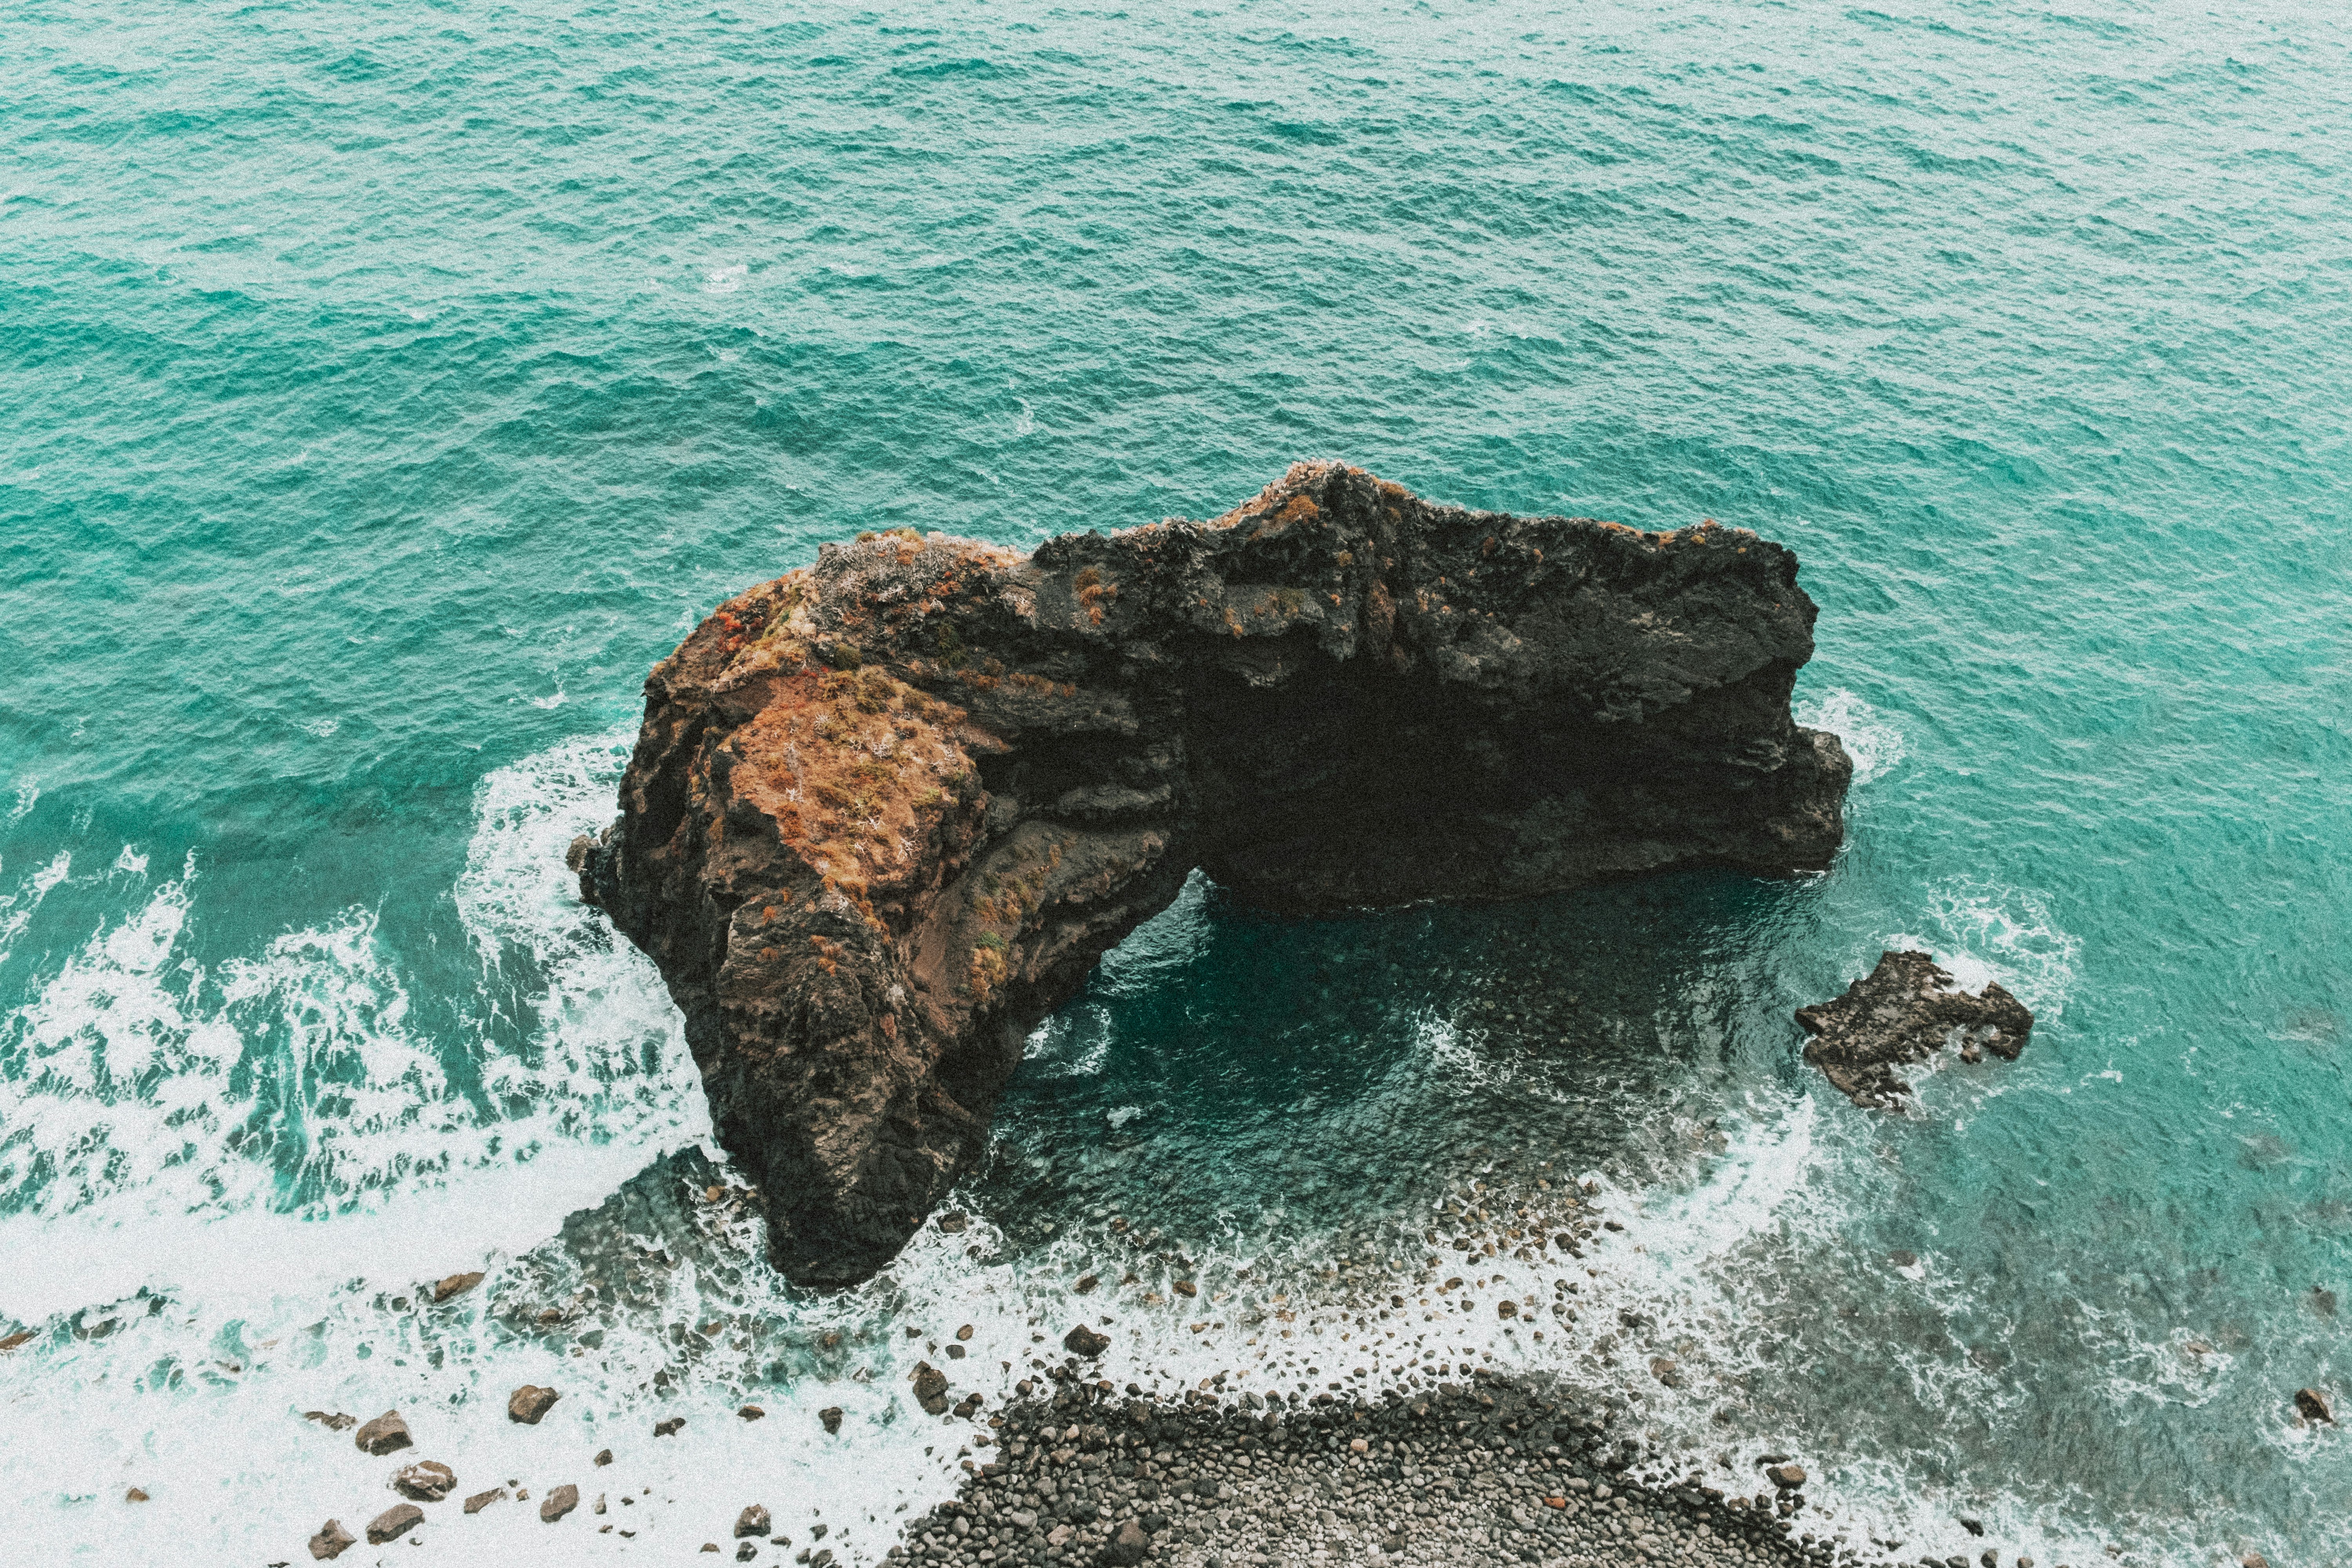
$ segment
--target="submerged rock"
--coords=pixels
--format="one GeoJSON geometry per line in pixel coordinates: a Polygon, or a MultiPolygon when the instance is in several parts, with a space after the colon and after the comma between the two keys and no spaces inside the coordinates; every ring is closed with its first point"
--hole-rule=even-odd
{"type": "Polygon", "coordinates": [[[1197,867],[1240,901],[1289,912],[1533,895],[1622,874],[1705,863],[1780,874],[1829,864],[1852,769],[1835,737],[1794,725],[1788,700],[1816,618],[1790,551],[1713,522],[1661,535],[1589,520],[1519,518],[1438,506],[1341,464],[1306,464],[1224,517],[1060,536],[1029,554],[909,528],[824,547],[815,563],[729,600],[654,669],[615,826],[571,849],[583,894],[654,959],[682,1011],[720,1141],[756,1185],[775,1265],[801,1284],[852,1285],[890,1260],[984,1149],[993,1108],[1036,1021],[1076,992],[1099,955],[1171,902],[1197,867]]]}
{"type": "Polygon", "coordinates": [[[2306,1386],[2296,1391],[2293,1397],[2294,1407],[2305,1420],[2315,1423],[2333,1423],[2335,1419],[2330,1401],[2322,1392],[2306,1386]]]}
{"type": "Polygon", "coordinates": [[[1969,995],[1926,953],[1886,952],[1868,976],[1852,983],[1843,996],[1796,1010],[1796,1021],[1812,1037],[1803,1055],[1857,1105],[1893,1108],[1910,1091],[1893,1068],[1928,1058],[1951,1042],[1964,1051],[1987,1050],[2006,1059],[2015,1059],[2025,1045],[2034,1020],[2032,1012],[1997,983],[1988,983],[1980,995],[1969,995]]]}

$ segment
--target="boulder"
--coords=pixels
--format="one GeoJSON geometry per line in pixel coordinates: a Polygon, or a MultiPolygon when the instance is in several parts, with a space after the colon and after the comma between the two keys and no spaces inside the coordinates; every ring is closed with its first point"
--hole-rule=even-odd
{"type": "Polygon", "coordinates": [[[396,1411],[390,1411],[361,1426],[355,1434],[354,1442],[359,1450],[379,1458],[412,1445],[412,1438],[404,1421],[396,1411]]]}
{"type": "Polygon", "coordinates": [[[463,1511],[469,1516],[477,1513],[492,1502],[505,1499],[509,1494],[506,1488],[498,1487],[469,1496],[463,1504],[463,1511]]]}
{"type": "Polygon", "coordinates": [[[2297,1390],[2292,1399],[2297,1411],[2305,1420],[2315,1423],[2334,1423],[2331,1403],[2324,1394],[2315,1389],[2306,1387],[2297,1390]]]}
{"type": "Polygon", "coordinates": [[[1301,463],[1256,498],[1215,519],[1064,534],[1029,552],[906,528],[823,547],[816,562],[727,600],[654,669],[615,825],[570,849],[583,896],[655,960],[681,1011],[719,1139],[758,1189],[772,1262],[799,1284],[846,1287],[885,1266],[985,1152],[993,1110],[1034,1024],[1076,992],[1099,955],[1173,900],[1198,868],[1237,903],[1299,914],[1430,900],[1520,898],[1633,873],[1710,864],[1775,875],[1826,867],[1839,844],[1850,765],[1835,737],[1796,726],[1788,701],[1816,618],[1787,549],[1713,522],[1659,534],[1592,520],[1513,517],[1432,504],[1353,467],[1301,463]]]}
{"type": "Polygon", "coordinates": [[[340,1521],[331,1519],[309,1540],[309,1549],[314,1560],[331,1561],[340,1556],[341,1552],[356,1543],[356,1540],[340,1521]]]}
{"type": "Polygon", "coordinates": [[[771,1532],[771,1517],[765,1506],[754,1504],[746,1506],[739,1516],[734,1528],[734,1534],[737,1538],[765,1537],[771,1532]]]}
{"type": "Polygon", "coordinates": [[[561,1396],[553,1388],[525,1384],[515,1389],[510,1395],[508,1409],[510,1422],[537,1426],[561,1396]]]}
{"type": "Polygon", "coordinates": [[[1804,1487],[1808,1479],[1807,1473],[1801,1466],[1792,1463],[1786,1463],[1769,1467],[1765,1473],[1777,1489],[1785,1491],[1796,1490],[1804,1487]]]}
{"type": "Polygon", "coordinates": [[[926,1363],[919,1364],[911,1379],[914,1394],[921,1407],[929,1415],[937,1415],[944,1414],[948,1407],[947,1391],[949,1384],[945,1375],[926,1363]]]}
{"type": "Polygon", "coordinates": [[[1150,1538],[1138,1520],[1129,1519],[1121,1524],[1105,1551],[1105,1560],[1124,1568],[1133,1568],[1143,1562],[1150,1548],[1150,1538]]]}
{"type": "Polygon", "coordinates": [[[657,1438],[673,1436],[683,1429],[686,1424],[685,1417],[672,1417],[655,1422],[652,1434],[657,1438]]]}
{"type": "Polygon", "coordinates": [[[551,1523],[559,1521],[577,1507],[580,1500],[579,1489],[576,1485],[565,1484],[554,1488],[541,1502],[539,1511],[543,1521],[551,1523]]]}
{"type": "Polygon", "coordinates": [[[415,1500],[437,1502],[444,1500],[454,1489],[457,1479],[449,1468],[438,1462],[427,1460],[410,1465],[398,1471],[393,1480],[393,1488],[402,1495],[415,1500]]]}
{"type": "Polygon", "coordinates": [[[373,1544],[384,1544],[397,1540],[425,1521],[423,1510],[411,1503],[402,1503],[384,1511],[370,1522],[366,1531],[367,1541],[373,1544]]]}
{"type": "Polygon", "coordinates": [[[841,1427],[844,1413],[840,1406],[824,1408],[818,1414],[824,1429],[829,1434],[837,1434],[841,1427]]]}
{"type": "Polygon", "coordinates": [[[1066,1351],[1083,1359],[1097,1359],[1108,1349],[1111,1342],[1109,1337],[1081,1322],[1067,1332],[1062,1342],[1066,1351]]]}
{"type": "Polygon", "coordinates": [[[342,1413],[331,1413],[320,1410],[312,1410],[304,1413],[304,1419],[320,1424],[331,1431],[341,1431],[350,1428],[356,1424],[356,1418],[342,1413]]]}
{"type": "Polygon", "coordinates": [[[483,1271],[474,1271],[448,1276],[437,1281],[432,1289],[432,1298],[436,1304],[443,1303],[471,1289],[486,1277],[483,1271]]]}
{"type": "Polygon", "coordinates": [[[1967,1051],[1987,1051],[2014,1060],[2026,1043],[2034,1021],[2032,1012],[1997,983],[1989,983],[1979,995],[1970,995],[1927,953],[1885,952],[1870,974],[1851,984],[1843,996],[1796,1010],[1796,1021],[1811,1038],[1803,1055],[1857,1105],[1885,1109],[1899,1106],[1910,1089],[1893,1069],[1930,1058],[1955,1039],[1967,1051]]]}

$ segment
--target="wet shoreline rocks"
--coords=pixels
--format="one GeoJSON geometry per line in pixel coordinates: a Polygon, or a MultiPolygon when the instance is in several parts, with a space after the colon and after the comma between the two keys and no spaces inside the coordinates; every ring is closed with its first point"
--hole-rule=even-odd
{"type": "Polygon", "coordinates": [[[1263,1396],[1174,1401],[1125,1396],[1066,1363],[1055,1392],[1007,1405],[992,1422],[1003,1458],[977,1467],[956,1496],[909,1525],[888,1556],[892,1563],[980,1568],[985,1564],[1131,1564],[1147,1561],[1200,1568],[1301,1562],[1419,1564],[1535,1563],[1570,1566],[1688,1563],[1694,1568],[1881,1562],[1807,1528],[1803,1468],[1785,1460],[1756,1476],[1752,1493],[1727,1492],[1695,1471],[1681,1475],[1606,1416],[1539,1379],[1480,1373],[1433,1390],[1355,1398],[1263,1396]]]}
{"type": "Polygon", "coordinates": [[[1633,873],[1711,864],[1776,875],[1826,867],[1840,843],[1851,766],[1835,737],[1795,725],[1788,702],[1816,616],[1786,548],[1712,522],[1660,534],[1586,519],[1515,517],[1435,505],[1353,467],[1306,463],[1221,518],[1065,534],[1027,553],[905,528],[824,547],[816,563],[728,600],[654,670],[614,826],[571,847],[583,897],[653,958],[681,1010],[719,1139],[758,1190],[774,1265],[801,1285],[852,1286],[890,1260],[985,1148],[993,1109],[1034,1023],[1076,992],[1100,955],[1172,900],[1196,868],[1241,901],[1283,913],[1523,897],[1633,873]]]}
{"type": "Polygon", "coordinates": [[[1979,994],[1970,995],[1927,953],[1885,952],[1869,975],[1853,982],[1842,996],[1796,1010],[1795,1020],[1811,1038],[1803,1055],[1859,1107],[1899,1109],[1911,1090],[1894,1069],[1927,1059],[1951,1044],[1964,1062],[1977,1062],[1984,1052],[2014,1061],[2027,1042],[2034,1022],[2032,1011],[1999,984],[1989,982],[1979,994]]]}

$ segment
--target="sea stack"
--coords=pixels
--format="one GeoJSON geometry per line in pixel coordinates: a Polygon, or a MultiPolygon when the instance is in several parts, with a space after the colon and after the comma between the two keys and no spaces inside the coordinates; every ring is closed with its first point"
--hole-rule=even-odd
{"type": "Polygon", "coordinates": [[[647,679],[646,715],[612,828],[572,847],[583,894],[656,961],[682,1012],[721,1141],[759,1188],[775,1266],[801,1284],[853,1285],[888,1263],[982,1148],[993,1106],[1036,1022],[1076,990],[1099,955],[1172,900],[1196,867],[1234,898],[1279,912],[1528,896],[1623,874],[1710,863],[1775,875],[1825,868],[1839,845],[1850,765],[1835,737],[1796,726],[1788,703],[1816,617],[1786,548],[1711,522],[1661,534],[1585,519],[1507,517],[1428,503],[1356,468],[1301,463],[1252,500],[1216,519],[1062,534],[1028,553],[909,527],[823,547],[816,561],[723,604],[647,679]]]}

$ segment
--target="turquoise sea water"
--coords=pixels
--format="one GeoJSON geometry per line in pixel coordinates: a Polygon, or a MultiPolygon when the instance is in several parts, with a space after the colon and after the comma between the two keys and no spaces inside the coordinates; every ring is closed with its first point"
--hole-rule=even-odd
{"type": "MultiPolygon", "coordinates": [[[[1148,1225],[1204,1272],[1307,1294],[1335,1259],[1369,1260],[1500,1154],[1601,1178],[1643,1245],[1583,1288],[1656,1325],[1682,1389],[1578,1336],[1481,1338],[1484,1354],[1641,1398],[1647,1428],[1695,1455],[1800,1452],[1847,1529],[1973,1559],[1963,1512],[2047,1563],[2352,1560],[2347,1438],[2294,1423],[2298,1385],[2352,1394],[2352,24],[2338,6],[2150,3],[1240,7],[118,5],[27,0],[0,22],[0,1331],[37,1336],[0,1359],[0,1533],[13,1560],[264,1563],[391,1503],[381,1471],[299,1415],[400,1405],[459,1475],[553,1484],[606,1443],[647,1492],[635,1538],[439,1521],[404,1562],[682,1560],[757,1498],[869,1559],[897,1510],[943,1496],[956,1457],[907,1415],[901,1323],[979,1322],[971,1386],[1067,1313],[1059,1281],[1148,1225]],[[1710,516],[1790,543],[1823,615],[1800,704],[1861,759],[1845,856],[1818,880],[1673,878],[1497,910],[1268,923],[1197,885],[1041,1033],[968,1202],[980,1257],[932,1235],[865,1292],[803,1299],[759,1268],[751,1223],[698,1195],[727,1179],[659,982],[567,894],[562,844],[607,817],[645,668],[717,601],[854,530],[913,523],[1023,545],[1066,527],[1216,513],[1303,457],[1342,457],[1439,500],[1671,527],[1710,516]],[[1906,942],[2018,990],[2042,1018],[2022,1060],[1934,1072],[1908,1118],[1857,1113],[1802,1067],[1790,1016],[1906,942]],[[541,1428],[496,1418],[520,1381],[567,1392],[541,1428]],[[426,1312],[415,1281],[488,1265],[484,1289],[426,1312]]],[[[1130,1371],[1188,1383],[1245,1348],[1121,1300],[1130,1371]]]]}

